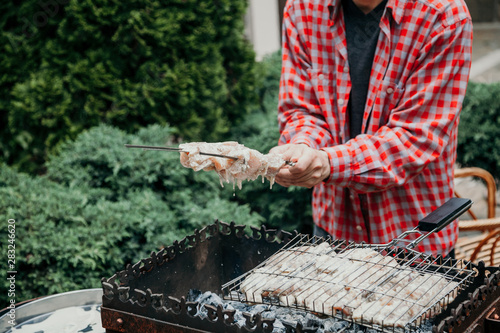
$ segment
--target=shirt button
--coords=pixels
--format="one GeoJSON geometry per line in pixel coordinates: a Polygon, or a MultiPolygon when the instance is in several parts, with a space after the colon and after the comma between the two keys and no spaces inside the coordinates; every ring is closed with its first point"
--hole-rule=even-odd
{"type": "Polygon", "coordinates": [[[325,79],[324,78],[324,76],[325,75],[322,74],[318,75],[318,79],[321,80],[325,79]]]}
{"type": "Polygon", "coordinates": [[[346,73],[350,72],[349,71],[349,69],[347,66],[343,68],[343,72],[346,73]]]}
{"type": "Polygon", "coordinates": [[[355,228],[359,231],[362,231],[362,227],[359,225],[355,228]]]}
{"type": "Polygon", "coordinates": [[[338,103],[339,105],[343,105],[344,101],[341,97],[339,100],[338,98],[338,103]]]}
{"type": "Polygon", "coordinates": [[[388,87],[386,91],[387,93],[388,94],[392,94],[394,91],[394,89],[390,87],[389,88],[388,87]]]}

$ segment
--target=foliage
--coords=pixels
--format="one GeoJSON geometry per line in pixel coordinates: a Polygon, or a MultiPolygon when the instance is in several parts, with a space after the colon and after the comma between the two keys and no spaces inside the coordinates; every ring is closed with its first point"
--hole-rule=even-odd
{"type": "Polygon", "coordinates": [[[47,156],[62,142],[74,138],[85,129],[104,123],[112,125],[131,133],[148,124],[170,124],[180,136],[187,140],[218,140],[227,132],[231,124],[238,123],[256,100],[255,54],[251,46],[244,38],[244,25],[243,18],[248,0],[188,0],[152,1],[148,0],[118,1],[28,0],[21,3],[3,2],[0,6],[2,13],[0,20],[0,70],[0,88],[4,93],[0,99],[0,159],[25,171],[37,171],[47,156]]]}
{"type": "MultiPolygon", "coordinates": [[[[44,295],[79,289],[100,287],[100,277],[109,277],[129,264],[146,257],[152,252],[169,245],[194,231],[214,222],[216,218],[225,222],[257,226],[263,221],[262,217],[251,211],[249,205],[231,202],[223,197],[217,175],[206,172],[195,172],[180,165],[178,154],[124,148],[124,143],[143,144],[164,144],[171,133],[171,128],[155,125],[142,129],[136,134],[129,134],[104,124],[81,133],[75,141],[61,145],[58,155],[49,159],[47,176],[30,177],[5,166],[0,167],[0,219],[6,221],[12,218],[16,219],[16,301],[20,301],[44,295]]],[[[6,294],[7,280],[0,284],[1,294],[6,294]]],[[[7,254],[7,244],[2,241],[1,250],[7,254]]]]}
{"type": "MultiPolygon", "coordinates": [[[[152,250],[166,242],[174,241],[172,235],[185,232],[177,229],[174,213],[167,208],[155,194],[150,191],[139,192],[120,202],[101,200],[91,203],[87,194],[77,189],[71,189],[54,183],[40,177],[34,178],[18,173],[5,166],[0,169],[1,182],[0,189],[0,217],[2,221],[16,219],[16,302],[44,295],[82,288],[98,287],[100,278],[111,274],[139,255],[145,256],[152,250]]],[[[7,244],[2,242],[2,252],[7,253],[7,244]]],[[[4,280],[1,285],[2,289],[8,288],[4,280]]]]}
{"type": "Polygon", "coordinates": [[[462,167],[471,166],[480,167],[487,170],[496,178],[497,182],[500,180],[500,83],[495,83],[487,84],[483,83],[469,82],[467,93],[464,102],[460,120],[458,136],[457,161],[462,167]]]}

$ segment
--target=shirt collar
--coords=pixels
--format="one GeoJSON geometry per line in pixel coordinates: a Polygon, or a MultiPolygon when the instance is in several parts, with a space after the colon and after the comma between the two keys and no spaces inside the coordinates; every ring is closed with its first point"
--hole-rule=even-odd
{"type": "MultiPolygon", "coordinates": [[[[386,11],[394,20],[398,24],[401,22],[404,10],[405,5],[408,0],[388,0],[386,7],[386,11]]],[[[327,5],[329,12],[330,16],[330,20],[332,23],[337,16],[339,9],[341,5],[341,0],[327,0],[327,5]]]]}

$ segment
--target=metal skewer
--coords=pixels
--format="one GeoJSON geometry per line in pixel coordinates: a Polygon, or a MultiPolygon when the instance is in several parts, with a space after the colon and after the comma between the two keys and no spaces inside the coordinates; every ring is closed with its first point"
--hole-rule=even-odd
{"type": "MultiPolygon", "coordinates": [[[[173,147],[154,146],[142,145],[135,145],[125,144],[125,147],[130,148],[140,148],[144,150],[154,150],[167,151],[184,152],[181,148],[173,147]]],[[[238,160],[239,158],[237,157],[225,155],[209,153],[199,152],[200,155],[212,156],[217,157],[226,158],[234,160],[238,160]]],[[[297,162],[287,161],[284,163],[292,168],[296,163],[297,162]]]]}
{"type": "MultiPolygon", "coordinates": [[[[135,145],[125,144],[125,147],[130,148],[140,148],[144,150],[158,150],[167,151],[186,152],[181,149],[182,148],[171,147],[155,146],[139,145],[135,145]]],[[[226,158],[234,160],[238,160],[239,158],[237,157],[225,155],[209,153],[199,152],[200,155],[212,156],[217,157],[226,158]]]]}

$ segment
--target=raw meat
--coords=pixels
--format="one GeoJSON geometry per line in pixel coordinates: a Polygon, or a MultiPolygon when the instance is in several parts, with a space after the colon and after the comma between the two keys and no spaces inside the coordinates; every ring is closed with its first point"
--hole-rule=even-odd
{"type": "Polygon", "coordinates": [[[269,180],[272,186],[274,183],[274,178],[279,171],[286,163],[280,154],[271,154],[264,155],[256,150],[250,149],[241,144],[232,141],[224,142],[209,143],[205,142],[196,142],[181,144],[179,146],[182,150],[180,160],[182,165],[195,171],[203,170],[208,171],[215,170],[219,176],[222,187],[224,182],[236,184],[241,189],[242,180],[254,180],[261,176],[264,183],[264,178],[269,180]],[[237,160],[227,158],[201,155],[200,152],[212,154],[216,154],[237,157],[237,160]]]}

